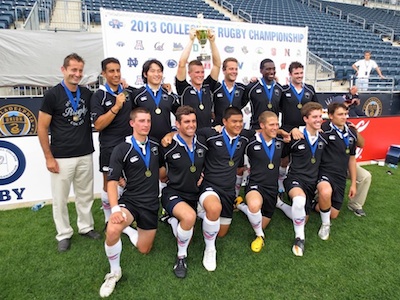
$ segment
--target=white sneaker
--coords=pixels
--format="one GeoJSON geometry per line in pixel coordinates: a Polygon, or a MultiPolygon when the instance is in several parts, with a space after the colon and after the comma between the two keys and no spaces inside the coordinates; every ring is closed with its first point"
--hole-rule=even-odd
{"type": "Polygon", "coordinates": [[[215,248],[214,250],[209,249],[208,251],[207,248],[204,252],[203,261],[203,265],[207,271],[215,271],[216,267],[216,252],[215,248]]]}
{"type": "Polygon", "coordinates": [[[104,279],[105,280],[100,289],[99,295],[103,298],[110,296],[114,290],[116,284],[120,279],[122,276],[122,272],[118,272],[120,273],[107,273],[104,279]]]}
{"type": "Polygon", "coordinates": [[[322,224],[319,230],[318,235],[322,240],[327,240],[329,238],[330,232],[330,224],[322,224]]]}

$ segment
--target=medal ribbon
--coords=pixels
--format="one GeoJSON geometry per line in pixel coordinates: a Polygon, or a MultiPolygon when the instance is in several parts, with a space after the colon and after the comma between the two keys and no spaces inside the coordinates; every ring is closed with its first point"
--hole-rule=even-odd
{"type": "Polygon", "coordinates": [[[271,87],[272,88],[268,88],[268,87],[264,79],[265,78],[261,78],[261,80],[263,84],[264,90],[266,94],[269,101],[269,104],[271,104],[273,91],[274,89],[275,83],[273,80],[271,87]]]}
{"type": "Polygon", "coordinates": [[[160,102],[162,93],[161,88],[159,88],[156,94],[156,96],[154,96],[154,94],[153,90],[151,90],[149,86],[146,83],[146,89],[151,96],[155,103],[157,108],[159,108],[159,104],[160,102]]]}
{"type": "Polygon", "coordinates": [[[223,89],[229,101],[230,105],[231,106],[232,106],[235,93],[236,89],[236,85],[235,83],[231,92],[228,91],[228,88],[227,88],[225,83],[223,79],[222,83],[223,89]]]}
{"type": "Polygon", "coordinates": [[[108,93],[116,97],[119,94],[123,91],[123,89],[121,85],[118,85],[118,94],[115,93],[106,82],[105,87],[108,93]]]}
{"type": "Polygon", "coordinates": [[[333,126],[336,131],[340,133],[344,142],[346,146],[346,149],[349,149],[349,136],[346,130],[341,130],[336,126],[332,123],[333,126]]]}
{"type": "Polygon", "coordinates": [[[275,150],[275,139],[272,139],[272,142],[270,146],[268,146],[266,142],[261,133],[259,133],[260,138],[262,142],[262,147],[263,145],[264,150],[268,157],[271,163],[273,160],[273,158],[275,150]]]}
{"type": "Polygon", "coordinates": [[[222,132],[223,138],[225,142],[226,146],[227,149],[230,156],[230,160],[233,160],[233,157],[236,150],[237,145],[239,141],[239,138],[235,138],[234,141],[233,145],[231,145],[230,140],[226,132],[225,127],[222,132]]]}
{"type": "Polygon", "coordinates": [[[80,99],[81,94],[79,86],[77,87],[76,96],[74,99],[72,92],[68,89],[63,80],[61,83],[62,87],[63,86],[66,93],[73,109],[75,113],[77,110],[80,99]]]}
{"type": "Polygon", "coordinates": [[[299,104],[301,104],[302,99],[304,95],[304,88],[302,88],[302,90],[299,94],[297,91],[294,86],[290,83],[290,86],[294,94],[295,94],[299,104]]]}
{"type": "Polygon", "coordinates": [[[193,136],[192,145],[192,149],[191,151],[184,139],[178,134],[177,135],[177,139],[183,144],[186,151],[192,164],[193,165],[194,165],[195,155],[195,140],[193,136]]]}
{"type": "Polygon", "coordinates": [[[150,167],[150,144],[148,140],[146,142],[146,154],[144,155],[135,138],[132,135],[131,142],[132,140],[132,144],[135,150],[137,151],[144,162],[147,169],[148,171],[150,167]]]}
{"type": "Polygon", "coordinates": [[[312,145],[311,145],[306,128],[304,128],[303,133],[305,138],[311,149],[312,154],[312,158],[313,156],[315,159],[315,154],[317,147],[318,143],[317,141],[312,145]]]}
{"type": "Polygon", "coordinates": [[[202,105],[202,92],[203,94],[202,86],[198,92],[198,90],[194,88],[199,99],[200,105],[202,105]]]}

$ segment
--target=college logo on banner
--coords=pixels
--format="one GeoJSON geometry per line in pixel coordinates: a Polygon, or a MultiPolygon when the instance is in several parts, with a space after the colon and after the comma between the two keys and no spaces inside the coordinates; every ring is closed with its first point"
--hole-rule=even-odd
{"type": "Polygon", "coordinates": [[[35,115],[27,108],[23,106],[15,104],[11,104],[0,107],[0,136],[12,136],[33,135],[37,133],[37,120],[35,115]]]}
{"type": "Polygon", "coordinates": [[[26,160],[24,155],[22,151],[15,145],[11,143],[4,141],[0,141],[0,185],[4,185],[9,184],[19,179],[25,170],[26,164],[26,160]]]}

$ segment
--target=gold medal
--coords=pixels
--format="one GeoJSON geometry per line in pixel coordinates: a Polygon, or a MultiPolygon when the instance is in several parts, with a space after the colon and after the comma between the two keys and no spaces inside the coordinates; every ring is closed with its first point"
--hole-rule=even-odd
{"type": "Polygon", "coordinates": [[[302,108],[302,104],[300,102],[298,105],[297,103],[297,108],[300,109],[302,108]]]}
{"type": "Polygon", "coordinates": [[[200,104],[199,107],[200,110],[204,110],[204,105],[202,104],[200,104]]]}
{"type": "Polygon", "coordinates": [[[270,103],[268,103],[267,107],[270,109],[272,109],[273,105],[270,103]]]}
{"type": "Polygon", "coordinates": [[[314,157],[311,158],[311,163],[314,164],[316,163],[316,158],[314,157]]]}
{"type": "Polygon", "coordinates": [[[149,169],[145,171],[145,176],[149,178],[150,176],[151,178],[152,173],[149,169]]]}
{"type": "Polygon", "coordinates": [[[195,173],[196,171],[196,166],[192,165],[191,167],[190,165],[190,172],[195,173]]]}
{"type": "Polygon", "coordinates": [[[346,154],[350,154],[350,149],[348,148],[346,148],[346,154]]]}
{"type": "Polygon", "coordinates": [[[160,113],[161,115],[161,109],[160,108],[156,108],[155,113],[159,115],[160,113]]]}
{"type": "Polygon", "coordinates": [[[234,161],[233,160],[229,160],[229,164],[228,162],[229,166],[233,167],[231,166],[234,166],[234,161]]]}
{"type": "Polygon", "coordinates": [[[75,122],[79,121],[79,116],[77,115],[73,115],[73,121],[75,122]]]}
{"type": "Polygon", "coordinates": [[[274,164],[273,163],[269,163],[268,165],[268,169],[272,170],[273,168],[274,170],[274,164]]]}

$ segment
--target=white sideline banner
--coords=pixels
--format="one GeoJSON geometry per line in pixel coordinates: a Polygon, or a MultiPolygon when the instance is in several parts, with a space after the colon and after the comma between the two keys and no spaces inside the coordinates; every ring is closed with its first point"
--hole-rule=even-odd
{"type": "MultiPolygon", "coordinates": [[[[46,162],[37,136],[23,136],[19,137],[0,138],[0,210],[10,208],[29,205],[30,202],[51,201],[52,197],[51,193],[50,174],[46,167],[46,162]]],[[[100,194],[102,188],[103,180],[102,174],[99,170],[99,148],[98,137],[98,133],[94,131],[93,136],[95,151],[93,154],[94,172],[94,194],[100,194]]],[[[73,189],[71,187],[70,198],[74,197],[73,189]]]]}
{"type": "MultiPolygon", "coordinates": [[[[200,20],[196,18],[129,12],[101,9],[101,18],[104,53],[104,57],[114,57],[120,59],[122,76],[131,86],[139,86],[143,85],[141,74],[143,63],[152,58],[158,59],[164,66],[164,82],[175,84],[174,80],[180,55],[189,40],[189,34],[190,28],[200,26],[200,20]]],[[[308,27],[295,27],[238,22],[203,19],[202,26],[213,29],[216,35],[216,43],[220,53],[222,61],[228,57],[235,57],[239,62],[239,72],[238,81],[247,84],[250,77],[260,77],[260,62],[267,57],[275,62],[278,80],[282,84],[287,84],[288,67],[291,62],[299,60],[305,67],[307,49],[308,27]]],[[[195,40],[189,61],[197,58],[201,52],[199,42],[195,40]]],[[[205,62],[206,75],[208,75],[212,64],[205,62]]],[[[205,47],[207,54],[211,53],[208,41],[205,47]]],[[[224,75],[220,72],[221,81],[224,75]]]]}

